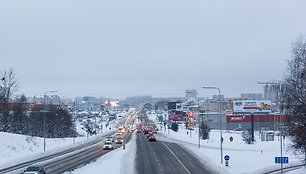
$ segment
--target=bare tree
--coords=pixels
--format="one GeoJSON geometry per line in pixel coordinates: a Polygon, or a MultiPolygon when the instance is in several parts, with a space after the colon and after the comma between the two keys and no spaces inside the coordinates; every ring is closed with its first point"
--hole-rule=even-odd
{"type": "Polygon", "coordinates": [[[281,93],[281,110],[287,114],[291,115],[291,125],[289,133],[293,138],[295,148],[304,151],[305,162],[306,160],[306,42],[302,37],[293,43],[292,56],[291,60],[288,61],[288,71],[284,79],[280,89],[281,93]]]}
{"type": "Polygon", "coordinates": [[[16,75],[12,68],[11,68],[7,71],[1,71],[0,74],[1,83],[0,84],[0,108],[1,112],[0,122],[1,120],[0,130],[2,130],[6,132],[9,131],[10,123],[10,119],[9,115],[8,104],[14,92],[16,92],[19,86],[18,79],[17,81],[16,75]]]}
{"type": "Polygon", "coordinates": [[[13,93],[16,92],[19,87],[19,83],[16,77],[16,74],[12,68],[11,67],[8,71],[4,71],[0,72],[0,75],[2,82],[0,89],[1,89],[1,93],[4,98],[8,100],[12,97],[13,93]]]}

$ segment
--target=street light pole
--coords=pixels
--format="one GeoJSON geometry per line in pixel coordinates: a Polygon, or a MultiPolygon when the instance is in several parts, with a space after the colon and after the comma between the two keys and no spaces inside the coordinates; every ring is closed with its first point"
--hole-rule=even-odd
{"type": "Polygon", "coordinates": [[[46,100],[46,94],[49,93],[58,92],[56,91],[46,91],[44,94],[44,130],[43,134],[44,138],[44,152],[45,150],[46,144],[45,140],[46,134],[45,136],[46,129],[45,131],[46,123],[46,118],[45,114],[46,110],[46,103],[45,98],[46,100]]]}
{"type": "Polygon", "coordinates": [[[221,114],[222,106],[221,91],[220,88],[213,86],[212,87],[208,86],[205,86],[201,88],[208,89],[217,89],[218,91],[220,103],[220,111],[219,109],[220,117],[220,146],[221,160],[221,164],[223,164],[223,154],[222,145],[223,141],[221,140],[223,140],[222,135],[222,121],[221,116],[222,118],[221,114]]]}
{"type": "Polygon", "coordinates": [[[200,139],[201,135],[200,126],[200,106],[199,101],[200,103],[199,95],[198,97],[198,124],[199,132],[198,131],[199,135],[198,139],[199,137],[198,142],[198,146],[200,149],[200,139]]]}

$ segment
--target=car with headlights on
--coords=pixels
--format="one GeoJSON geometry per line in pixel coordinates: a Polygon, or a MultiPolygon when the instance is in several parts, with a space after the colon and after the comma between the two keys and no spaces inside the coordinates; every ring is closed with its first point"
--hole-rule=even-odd
{"type": "Polygon", "coordinates": [[[105,141],[103,146],[103,150],[112,150],[113,148],[112,142],[110,141],[105,141]]]}
{"type": "Polygon", "coordinates": [[[24,174],[46,174],[44,167],[39,165],[33,165],[31,166],[30,166],[27,168],[26,169],[24,172],[24,174]]]}
{"type": "Polygon", "coordinates": [[[111,137],[106,137],[105,141],[108,141],[113,142],[113,137],[109,136],[111,137]]]}
{"type": "Polygon", "coordinates": [[[115,139],[115,143],[118,144],[122,144],[124,141],[122,137],[118,137],[115,139]]]}

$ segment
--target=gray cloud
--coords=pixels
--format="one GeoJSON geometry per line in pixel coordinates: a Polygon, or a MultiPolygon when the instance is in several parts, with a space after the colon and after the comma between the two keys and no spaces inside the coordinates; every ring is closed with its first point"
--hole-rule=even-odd
{"type": "MultiPolygon", "coordinates": [[[[198,0],[190,1],[183,0],[153,1],[136,0],[100,1],[96,0],[90,1],[71,0],[67,1],[0,1],[0,69],[14,68],[22,86],[21,91],[29,95],[39,94],[50,89],[58,89],[62,95],[71,96],[93,94],[115,97],[124,97],[130,95],[152,94],[154,96],[183,96],[186,88],[198,88],[204,85],[216,85],[221,88],[223,93],[228,96],[238,96],[242,92],[261,92],[261,87],[255,82],[281,79],[283,73],[286,69],[286,60],[290,58],[291,42],[306,31],[305,9],[306,2],[299,0],[246,1],[242,0],[229,1],[225,0],[217,1],[198,0]]],[[[205,91],[201,90],[200,95],[211,95],[215,91],[205,91]]]]}

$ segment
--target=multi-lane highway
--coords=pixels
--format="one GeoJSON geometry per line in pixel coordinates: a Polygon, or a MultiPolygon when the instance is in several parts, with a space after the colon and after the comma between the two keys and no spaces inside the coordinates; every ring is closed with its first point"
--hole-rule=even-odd
{"type": "Polygon", "coordinates": [[[140,174],[167,174],[171,173],[184,174],[203,174],[210,173],[198,159],[196,158],[189,152],[177,144],[173,143],[165,142],[161,141],[153,142],[149,142],[146,136],[142,133],[137,133],[137,137],[136,142],[137,146],[136,159],[136,171],[140,174]]]}
{"type": "MultiPolygon", "coordinates": [[[[203,174],[212,172],[206,169],[204,164],[202,163],[191,153],[177,144],[164,141],[149,142],[147,136],[142,133],[136,133],[136,144],[137,148],[135,161],[136,165],[135,171],[139,174],[166,174],[173,173],[184,174],[199,173],[203,174]]],[[[0,173],[21,173],[27,166],[38,162],[45,167],[47,173],[62,173],[73,169],[81,165],[88,163],[109,152],[111,150],[103,150],[104,140],[105,136],[101,136],[101,137],[90,143],[60,152],[36,159],[28,161],[22,164],[17,164],[14,166],[8,167],[5,169],[0,169],[0,173]]],[[[134,112],[125,118],[125,122],[120,124],[128,130],[134,122],[135,112],[134,112]]],[[[121,135],[126,143],[131,139],[131,132],[127,132],[121,135]]],[[[145,119],[144,125],[154,125],[154,123],[147,119],[145,119]]],[[[113,144],[114,149],[119,148],[122,144],[113,144]]]]}
{"type": "MultiPolygon", "coordinates": [[[[81,151],[78,151],[65,157],[61,157],[61,158],[46,162],[44,165],[45,168],[47,173],[62,173],[69,170],[74,169],[74,168],[83,164],[86,164],[95,159],[109,152],[111,150],[103,150],[103,146],[104,142],[95,145],[91,147],[81,151]]],[[[131,139],[130,133],[126,133],[122,136],[125,142],[127,142],[131,139]]],[[[122,144],[117,144],[113,143],[114,150],[122,146],[122,144]]]]}
{"type": "MultiPolygon", "coordinates": [[[[104,140],[106,136],[114,136],[115,130],[103,136],[98,136],[91,141],[86,142],[76,146],[62,150],[58,152],[46,155],[32,159],[0,169],[0,173],[22,173],[25,168],[33,164],[37,163],[44,166],[46,173],[51,173],[53,174],[62,173],[66,171],[71,170],[81,165],[86,164],[95,159],[109,152],[111,150],[103,150],[104,140]]],[[[131,113],[124,119],[115,126],[117,127],[123,125],[126,127],[132,127],[129,125],[132,125],[134,120],[134,113],[135,112],[131,113]]],[[[126,143],[131,139],[131,133],[127,132],[119,136],[123,138],[126,143]]],[[[119,148],[123,144],[117,144],[113,143],[114,149],[119,148]]]]}

